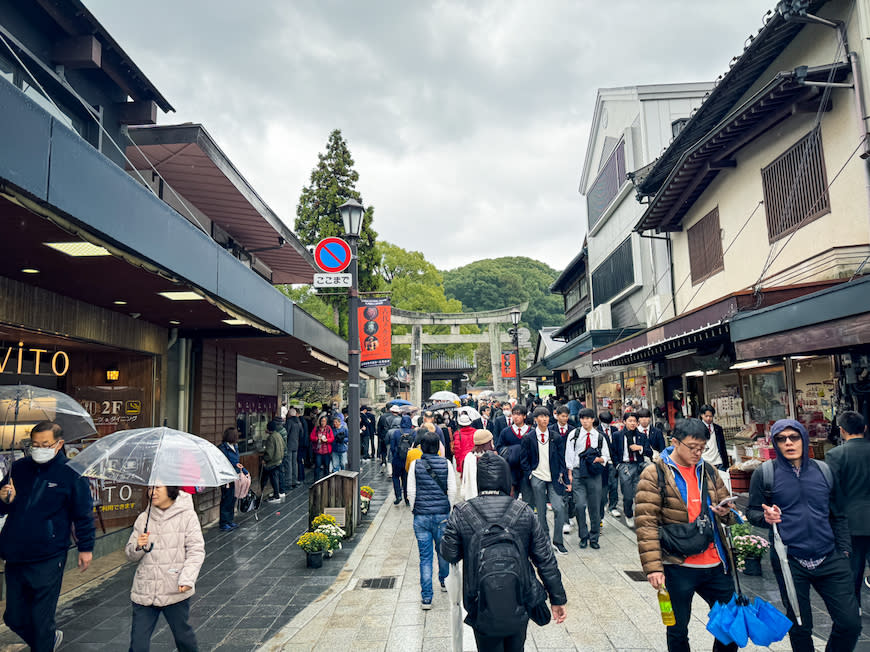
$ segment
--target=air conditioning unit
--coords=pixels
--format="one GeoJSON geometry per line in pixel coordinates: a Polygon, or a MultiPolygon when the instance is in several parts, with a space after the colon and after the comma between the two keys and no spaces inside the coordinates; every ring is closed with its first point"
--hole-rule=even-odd
{"type": "Polygon", "coordinates": [[[611,307],[609,302],[598,306],[587,315],[587,330],[608,330],[612,328],[611,307]]]}
{"type": "Polygon", "coordinates": [[[672,316],[672,304],[669,297],[661,294],[657,294],[650,297],[646,302],[644,308],[645,324],[650,327],[667,319],[672,316]]]}

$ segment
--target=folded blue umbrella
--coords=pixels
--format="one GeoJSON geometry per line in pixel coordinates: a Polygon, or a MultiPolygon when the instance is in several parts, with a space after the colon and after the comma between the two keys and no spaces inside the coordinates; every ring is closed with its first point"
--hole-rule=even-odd
{"type": "Polygon", "coordinates": [[[792,622],[789,618],[770,603],[756,596],[751,603],[751,614],[747,618],[747,625],[751,639],[758,646],[768,646],[774,642],[782,640],[787,634],[792,626],[792,622]]]}
{"type": "Polygon", "coordinates": [[[736,600],[738,598],[736,592],[728,603],[723,603],[717,602],[711,609],[708,616],[708,622],[706,628],[715,638],[725,644],[729,644],[735,642],[729,633],[729,629],[736,616],[737,610],[736,600]]]}

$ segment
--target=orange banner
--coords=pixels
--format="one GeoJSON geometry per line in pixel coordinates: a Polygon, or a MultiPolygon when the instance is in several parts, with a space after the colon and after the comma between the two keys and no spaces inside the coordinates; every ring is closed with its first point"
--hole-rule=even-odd
{"type": "Polygon", "coordinates": [[[502,378],[516,378],[516,357],[515,352],[503,352],[501,355],[501,372],[502,378]]]}
{"type": "Polygon", "coordinates": [[[360,299],[360,304],[358,310],[359,338],[361,352],[360,357],[360,368],[389,366],[391,359],[391,313],[390,300],[386,298],[378,298],[376,299],[360,299]]]}

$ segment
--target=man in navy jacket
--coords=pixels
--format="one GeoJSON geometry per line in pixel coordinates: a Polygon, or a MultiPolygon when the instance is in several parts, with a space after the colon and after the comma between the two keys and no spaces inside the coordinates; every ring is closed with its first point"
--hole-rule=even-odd
{"type": "Polygon", "coordinates": [[[770,486],[766,488],[763,467],[752,474],[747,517],[757,527],[777,525],[779,533],[788,550],[788,563],[797,593],[797,605],[789,604],[779,560],[773,550],[771,562],[788,616],[794,622],[789,632],[792,648],[796,652],[808,652],[814,649],[812,638],[812,609],[810,598],[811,585],[821,595],[828,609],[833,625],[826,649],[832,652],[849,652],[854,649],[861,630],[849,559],[852,551],[847,519],[842,507],[842,500],[836,475],[832,474],[829,483],[821,463],[809,458],[809,434],[801,423],[790,419],[782,419],[773,424],[771,432],[777,456],[772,462],[774,472],[770,486]],[[795,606],[801,617],[802,625],[796,623],[795,606]]]}
{"type": "Polygon", "coordinates": [[[639,423],[638,428],[642,433],[646,435],[649,440],[650,445],[653,450],[660,453],[667,447],[666,441],[662,430],[656,427],[651,425],[652,417],[651,411],[647,408],[642,408],[636,411],[639,423]]]}
{"type": "Polygon", "coordinates": [[[524,435],[521,444],[521,465],[524,476],[530,483],[538,518],[543,531],[548,533],[547,516],[547,502],[552,505],[554,517],[553,547],[560,554],[568,554],[563,542],[563,526],[566,520],[564,496],[570,480],[565,465],[565,438],[549,430],[549,411],[543,407],[537,407],[533,413],[536,426],[524,435]]]}
{"type": "Polygon", "coordinates": [[[61,427],[49,421],[42,421],[31,430],[31,452],[29,456],[15,462],[0,486],[0,513],[8,516],[0,536],[0,556],[5,560],[6,596],[5,623],[36,652],[47,652],[56,648],[63,636],[55,626],[55,615],[73,524],[79,552],[77,565],[84,572],[91,562],[95,538],[92,500],[88,482],[67,465],[61,427]]]}
{"type": "Polygon", "coordinates": [[[635,412],[627,412],[623,415],[624,429],[613,434],[611,457],[617,471],[619,486],[622,493],[624,514],[628,527],[634,528],[634,501],[641,470],[652,457],[653,453],[647,436],[638,430],[638,419],[635,412]]]}

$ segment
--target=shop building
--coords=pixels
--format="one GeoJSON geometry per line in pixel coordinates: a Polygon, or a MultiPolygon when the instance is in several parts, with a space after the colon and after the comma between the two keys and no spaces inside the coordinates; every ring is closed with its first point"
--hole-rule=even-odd
{"type": "MultiPolygon", "coordinates": [[[[346,379],[347,344],[273,287],[273,283],[310,282],[314,272],[312,257],[258,196],[200,126],[152,132],[163,140],[156,144],[136,135],[135,125],[154,124],[158,110],[173,109],[79,0],[58,2],[0,3],[0,172],[0,341],[0,382],[44,386],[70,394],[90,410],[101,436],[118,429],[167,425],[219,442],[224,428],[238,424],[241,398],[250,393],[271,401],[257,404],[258,416],[277,413],[278,378],[346,379]],[[147,147],[169,148],[186,170],[171,169],[171,163],[147,147]]],[[[119,548],[143,504],[141,487],[94,484],[100,553],[119,548]]],[[[199,493],[194,499],[203,523],[217,518],[216,491],[199,493]]],[[[254,435],[243,462],[256,473],[260,469],[254,435]]]]}

